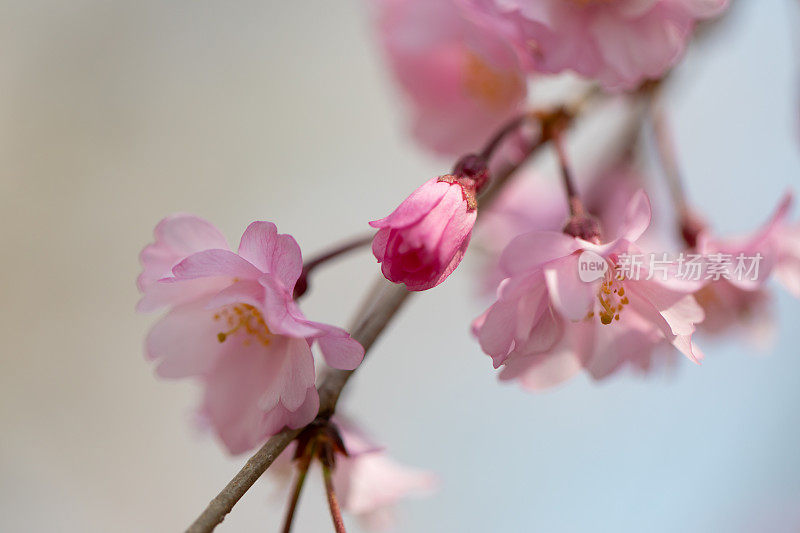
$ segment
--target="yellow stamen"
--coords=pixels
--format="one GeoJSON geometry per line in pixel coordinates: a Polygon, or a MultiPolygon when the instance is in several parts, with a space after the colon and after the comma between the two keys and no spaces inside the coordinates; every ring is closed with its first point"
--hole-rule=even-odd
{"type": "Polygon", "coordinates": [[[217,338],[220,343],[224,342],[232,335],[242,330],[248,336],[244,340],[244,345],[249,345],[252,338],[254,338],[259,342],[265,346],[269,344],[272,335],[260,311],[250,304],[241,303],[223,308],[214,315],[214,320],[224,322],[230,329],[217,333],[217,338]]]}
{"type": "MultiPolygon", "coordinates": [[[[624,308],[630,303],[628,298],[625,294],[625,290],[623,285],[624,277],[620,277],[615,274],[615,269],[613,264],[609,264],[609,268],[597,292],[597,301],[599,304],[598,314],[600,321],[603,325],[608,325],[615,321],[619,321],[624,308]]],[[[590,319],[594,317],[594,312],[590,312],[586,318],[590,319]]]]}

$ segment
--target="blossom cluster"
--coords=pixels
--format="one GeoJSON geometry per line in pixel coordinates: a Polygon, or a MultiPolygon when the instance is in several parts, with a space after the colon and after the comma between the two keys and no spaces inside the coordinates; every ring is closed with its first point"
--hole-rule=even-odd
{"type": "Polygon", "coordinates": [[[379,29],[390,67],[412,104],[415,137],[426,146],[441,153],[457,155],[473,150],[484,140],[483,136],[522,109],[528,94],[528,82],[549,75],[572,72],[611,91],[628,91],[647,81],[661,78],[680,60],[698,22],[713,18],[725,10],[729,0],[374,0],[379,29]]]}
{"type": "MultiPolygon", "coordinates": [[[[676,245],[651,226],[652,211],[643,172],[629,148],[610,167],[587,180],[582,196],[573,182],[562,135],[571,114],[561,109],[546,117],[525,107],[530,81],[571,70],[606,91],[630,91],[662,78],[678,62],[698,22],[722,13],[728,0],[375,0],[383,44],[396,77],[414,102],[416,137],[434,150],[461,155],[451,171],[423,182],[387,216],[368,223],[376,230],[370,244],[383,277],[416,293],[440,286],[458,268],[470,244],[484,192],[499,181],[492,156],[532,122],[538,124],[538,146],[554,143],[565,189],[543,186],[539,175],[519,174],[483,213],[480,238],[488,260],[479,285],[495,298],[470,326],[473,335],[503,381],[515,381],[531,391],[555,386],[583,372],[598,381],[627,368],[647,372],[680,353],[696,364],[704,359],[696,333],[716,334],[741,329],[760,331],[769,319],[769,280],[775,278],[800,298],[800,224],[788,220],[793,197],[788,193],[764,226],[741,238],[720,238],[681,201],[675,212],[681,241],[676,245]]],[[[278,233],[275,223],[259,221],[247,227],[235,252],[212,224],[191,214],[167,216],[155,227],[154,242],[142,249],[139,311],[166,311],[147,336],[145,351],[158,376],[170,379],[193,378],[203,386],[199,415],[232,455],[250,451],[284,429],[304,430],[322,423],[340,440],[333,484],[345,508],[374,526],[388,525],[389,508],[402,497],[430,490],[436,484],[432,474],[399,466],[350,422],[320,407],[315,349],[330,368],[352,372],[366,355],[362,345],[342,328],[307,319],[297,301],[309,286],[300,247],[291,235],[278,233]]],[[[306,452],[297,439],[276,465],[285,471],[292,467],[288,457],[306,452]]],[[[519,170],[531,149],[511,156],[512,170],[519,170]]]]}
{"type": "Polygon", "coordinates": [[[625,368],[647,372],[671,359],[675,349],[697,363],[705,356],[693,338],[696,331],[714,334],[745,330],[760,341],[770,319],[768,281],[774,277],[799,298],[800,275],[800,224],[787,219],[793,198],[787,194],[767,223],[749,235],[732,239],[719,238],[705,225],[691,244],[670,253],[647,251],[641,247],[665,249],[669,240],[649,229],[650,209],[646,194],[633,186],[646,183],[640,170],[628,164],[600,173],[590,185],[586,199],[605,228],[615,229],[616,239],[599,243],[568,236],[557,230],[567,218],[564,201],[545,194],[530,182],[541,181],[542,176],[525,176],[492,207],[481,239],[489,243],[507,243],[504,248],[486,246],[491,256],[484,286],[498,283],[497,300],[472,326],[484,352],[492,358],[502,380],[514,380],[529,390],[540,390],[559,384],[585,370],[593,379],[603,379],[625,368]],[[600,203],[592,197],[602,191],[600,203]]]}

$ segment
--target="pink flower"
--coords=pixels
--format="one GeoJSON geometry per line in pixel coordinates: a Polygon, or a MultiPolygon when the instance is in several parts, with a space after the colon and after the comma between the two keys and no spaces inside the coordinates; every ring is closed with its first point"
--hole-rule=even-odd
{"type": "Polygon", "coordinates": [[[337,457],[333,478],[334,487],[346,511],[358,516],[370,530],[389,530],[395,522],[394,505],[402,499],[410,496],[427,494],[434,490],[438,484],[437,478],[430,472],[411,468],[397,463],[382,448],[377,446],[356,429],[340,423],[341,436],[349,455],[337,457]]]}
{"type": "Polygon", "coordinates": [[[249,450],[285,427],[298,428],[312,421],[317,413],[319,401],[314,383],[315,373],[311,344],[315,339],[327,363],[335,368],[354,369],[363,357],[363,348],[344,331],[335,327],[307,320],[292,299],[292,291],[302,269],[301,251],[291,235],[278,234],[275,224],[255,221],[244,232],[237,253],[230,251],[221,233],[208,222],[190,215],[175,215],[160,221],[155,230],[155,242],[145,247],[140,257],[144,269],[137,282],[143,295],[137,307],[141,311],[152,311],[166,306],[170,310],[151,330],[146,341],[146,358],[157,362],[156,373],[165,378],[196,377],[205,384],[201,413],[232,454],[249,450]]]}
{"type": "Polygon", "coordinates": [[[427,290],[440,284],[452,273],[462,259],[470,240],[471,232],[477,216],[475,179],[464,177],[445,176],[429,180],[412,193],[395,211],[385,218],[369,223],[379,230],[373,242],[373,252],[381,266],[383,275],[392,282],[405,283],[410,291],[427,290]]]}
{"type": "Polygon", "coordinates": [[[717,15],[727,7],[728,0],[494,0],[497,5],[518,21],[529,51],[529,56],[533,70],[545,73],[557,73],[568,70],[598,81],[607,89],[633,89],[645,80],[661,78],[680,59],[697,21],[717,15]]]}
{"type": "Polygon", "coordinates": [[[422,144],[443,154],[459,155],[476,150],[488,135],[518,111],[527,94],[525,76],[510,38],[514,31],[513,24],[499,16],[491,5],[478,6],[474,3],[457,0],[376,0],[381,37],[392,69],[397,80],[407,94],[413,106],[414,134],[422,144]]]}
{"type": "Polygon", "coordinates": [[[747,333],[760,344],[764,344],[772,334],[771,297],[765,284],[773,274],[789,288],[796,296],[800,296],[800,233],[796,225],[789,224],[787,220],[792,203],[792,194],[786,194],[767,223],[753,234],[733,239],[721,239],[704,230],[698,235],[695,253],[704,257],[706,262],[713,261],[727,265],[725,274],[718,277],[704,270],[705,283],[694,295],[705,311],[706,319],[702,325],[702,330],[714,334],[721,334],[733,329],[747,333]]]}
{"type": "MultiPolygon", "coordinates": [[[[488,209],[483,212],[477,236],[481,250],[487,252],[488,266],[481,281],[493,293],[501,281],[506,277],[499,264],[500,256],[505,247],[517,236],[534,231],[562,231],[569,217],[568,207],[563,192],[552,175],[523,172],[505,187],[488,209]]],[[[617,234],[624,221],[626,207],[646,181],[640,169],[630,161],[622,161],[600,171],[587,184],[583,197],[586,210],[598,219],[605,232],[611,235],[617,234]]],[[[651,240],[651,227],[643,238],[651,240]]]]}
{"type": "Polygon", "coordinates": [[[492,357],[495,368],[505,366],[500,379],[519,379],[527,388],[538,389],[558,384],[585,368],[596,380],[605,377],[627,364],[647,370],[657,348],[669,343],[697,363],[703,356],[691,340],[696,324],[703,319],[703,313],[691,295],[693,287],[671,278],[663,282],[657,275],[648,281],[647,265],[642,265],[641,272],[627,271],[621,257],[639,253],[634,243],[647,229],[650,219],[650,205],[646,195],[640,190],[627,206],[625,220],[616,239],[606,244],[600,244],[554,232],[533,232],[516,237],[503,252],[500,264],[507,277],[498,289],[497,301],[472,326],[485,353],[492,357]],[[580,265],[594,264],[593,271],[580,265]]]}
{"type": "MultiPolygon", "coordinates": [[[[394,506],[404,498],[427,495],[438,486],[438,479],[432,473],[402,465],[393,460],[386,452],[384,448],[374,444],[359,428],[335,415],[332,420],[337,426],[349,456],[337,455],[333,475],[334,489],[344,511],[354,514],[360,519],[365,527],[372,530],[388,530],[395,524],[394,506]]],[[[294,455],[297,443],[292,443],[281,455],[273,466],[273,470],[282,478],[287,479],[291,477],[291,459],[294,455]]]]}

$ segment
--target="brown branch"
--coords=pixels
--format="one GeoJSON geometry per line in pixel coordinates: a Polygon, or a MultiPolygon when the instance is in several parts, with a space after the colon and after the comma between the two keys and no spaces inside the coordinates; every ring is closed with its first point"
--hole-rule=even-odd
{"type": "Polygon", "coordinates": [[[294,289],[293,296],[296,299],[305,294],[309,286],[309,276],[311,272],[319,266],[327,262],[340,256],[363,247],[370,245],[374,237],[374,231],[368,234],[354,238],[318,255],[304,263],[301,275],[296,284],[294,289]]]}
{"type": "Polygon", "coordinates": [[[192,533],[210,532],[218,525],[231,510],[235,504],[267,469],[284,449],[299,435],[302,429],[286,430],[272,437],[249,459],[245,465],[225,487],[209,504],[203,512],[186,531],[192,533]]]}

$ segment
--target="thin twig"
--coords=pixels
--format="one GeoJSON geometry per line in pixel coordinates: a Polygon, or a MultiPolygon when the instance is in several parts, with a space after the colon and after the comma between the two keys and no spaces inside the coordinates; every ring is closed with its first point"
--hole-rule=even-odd
{"type": "Polygon", "coordinates": [[[503,168],[495,172],[488,187],[479,197],[479,217],[482,212],[486,212],[486,208],[495,201],[499,193],[505,186],[509,180],[525,162],[527,162],[533,155],[547,141],[544,139],[539,139],[529,145],[520,161],[507,165],[503,168]]]}
{"type": "Polygon", "coordinates": [[[585,211],[574,182],[574,178],[567,154],[562,128],[553,128],[552,133],[552,138],[558,158],[564,187],[568,202],[571,216],[579,216],[584,215],[585,211]]]}
{"type": "Polygon", "coordinates": [[[290,533],[292,526],[296,510],[308,471],[314,456],[314,450],[312,450],[302,456],[299,460],[297,468],[297,477],[290,500],[282,531],[284,533],[290,533]]]}
{"type": "Polygon", "coordinates": [[[655,95],[650,104],[650,114],[660,162],[664,172],[674,206],[680,218],[688,215],[688,203],[686,197],[686,193],[681,173],[668,119],[662,105],[660,95],[655,95]]]}
{"type": "Polygon", "coordinates": [[[304,263],[301,275],[296,284],[293,296],[296,299],[305,294],[309,286],[309,274],[317,267],[333,259],[350,252],[369,245],[372,241],[374,237],[374,232],[370,232],[369,234],[357,237],[336,246],[304,263]]]}
{"type": "Polygon", "coordinates": [[[485,160],[489,160],[505,138],[518,129],[527,122],[531,120],[531,118],[528,114],[524,114],[510,121],[497,132],[488,142],[480,153],[479,155],[485,160]]]}
{"type": "Polygon", "coordinates": [[[342,516],[340,507],[334,490],[331,470],[330,466],[323,460],[322,468],[325,487],[331,515],[336,533],[346,533],[346,530],[342,516]]]}

